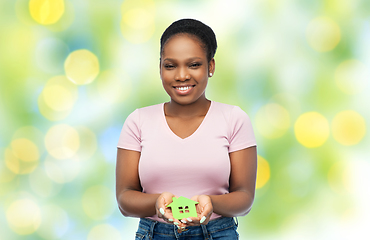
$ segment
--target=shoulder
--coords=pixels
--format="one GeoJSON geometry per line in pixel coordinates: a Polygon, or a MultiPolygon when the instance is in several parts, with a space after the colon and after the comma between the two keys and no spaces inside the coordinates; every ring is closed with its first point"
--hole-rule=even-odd
{"type": "Polygon", "coordinates": [[[161,108],[163,107],[163,103],[159,104],[158,104],[140,108],[135,109],[135,110],[128,115],[125,121],[125,125],[126,124],[132,123],[138,126],[142,126],[143,123],[147,121],[145,120],[151,120],[155,118],[157,116],[158,118],[161,114],[161,108]]]}
{"type": "Polygon", "coordinates": [[[237,117],[235,118],[241,117],[243,118],[248,117],[247,113],[240,108],[239,106],[232,105],[213,101],[212,103],[214,106],[215,110],[223,115],[226,119],[227,120],[231,120],[229,119],[237,117]]]}
{"type": "Polygon", "coordinates": [[[155,109],[161,109],[162,106],[163,108],[164,103],[160,103],[158,104],[152,105],[140,108],[138,109],[145,111],[149,111],[155,109]]]}
{"type": "Polygon", "coordinates": [[[149,116],[153,116],[155,114],[160,114],[163,107],[163,103],[158,104],[154,105],[138,108],[129,115],[135,118],[139,118],[143,116],[145,117],[149,115],[149,116]]]}
{"type": "Polygon", "coordinates": [[[227,138],[229,142],[229,152],[233,152],[256,145],[254,133],[251,121],[249,117],[246,112],[242,110],[239,106],[232,105],[220,103],[215,102],[215,109],[218,109],[219,113],[224,116],[225,121],[227,128],[227,138]]]}
{"type": "Polygon", "coordinates": [[[134,111],[137,111],[141,113],[141,114],[150,113],[156,112],[154,113],[161,112],[159,111],[163,108],[163,104],[165,103],[159,103],[161,104],[157,104],[153,105],[140,108],[139,108],[134,111]]]}

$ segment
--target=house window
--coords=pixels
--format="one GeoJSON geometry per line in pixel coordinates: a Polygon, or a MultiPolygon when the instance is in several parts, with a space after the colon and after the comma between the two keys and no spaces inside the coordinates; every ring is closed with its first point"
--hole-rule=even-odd
{"type": "Polygon", "coordinates": [[[189,213],[189,207],[187,206],[183,206],[185,207],[179,207],[179,213],[185,213],[183,212],[188,213],[189,213]]]}

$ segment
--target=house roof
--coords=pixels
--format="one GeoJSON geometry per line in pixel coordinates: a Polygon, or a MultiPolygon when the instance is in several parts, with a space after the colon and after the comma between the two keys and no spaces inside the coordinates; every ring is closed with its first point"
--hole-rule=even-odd
{"type": "Polygon", "coordinates": [[[175,197],[172,198],[173,202],[167,205],[167,207],[177,206],[181,206],[193,204],[198,204],[198,202],[196,201],[191,200],[191,199],[180,196],[180,197],[177,198],[175,197]]]}

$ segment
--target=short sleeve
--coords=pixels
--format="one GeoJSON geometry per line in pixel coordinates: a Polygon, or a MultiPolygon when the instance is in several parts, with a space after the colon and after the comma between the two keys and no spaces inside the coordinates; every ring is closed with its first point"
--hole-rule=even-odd
{"type": "Polygon", "coordinates": [[[140,126],[139,119],[140,121],[139,110],[137,109],[129,115],[126,120],[121,131],[117,147],[120,148],[137,151],[141,152],[141,135],[140,126]]]}
{"type": "Polygon", "coordinates": [[[231,112],[230,123],[229,128],[230,126],[229,137],[229,153],[232,152],[244,149],[249,147],[256,146],[256,142],[254,133],[250,119],[248,115],[239,107],[235,106],[231,112]]]}

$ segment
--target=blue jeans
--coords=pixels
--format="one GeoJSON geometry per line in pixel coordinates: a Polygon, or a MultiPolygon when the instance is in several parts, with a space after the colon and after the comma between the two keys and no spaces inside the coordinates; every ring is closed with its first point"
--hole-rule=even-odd
{"type": "Polygon", "coordinates": [[[161,239],[166,240],[185,240],[189,239],[194,240],[230,240],[239,239],[239,235],[236,230],[237,226],[235,223],[233,218],[226,217],[222,217],[217,219],[212,220],[206,225],[195,226],[191,226],[186,228],[188,230],[178,233],[178,228],[174,225],[151,220],[150,219],[142,218],[140,220],[138,229],[135,240],[157,240],[161,239]]]}

